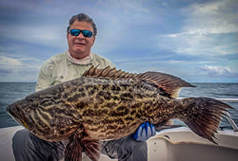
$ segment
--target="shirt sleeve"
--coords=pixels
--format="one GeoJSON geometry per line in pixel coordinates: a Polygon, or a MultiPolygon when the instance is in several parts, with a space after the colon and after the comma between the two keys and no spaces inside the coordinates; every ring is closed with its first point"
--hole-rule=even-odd
{"type": "Polygon", "coordinates": [[[38,76],[38,81],[37,79],[36,87],[35,91],[37,91],[47,88],[52,85],[53,75],[53,74],[55,67],[55,63],[53,61],[49,60],[47,60],[42,66],[40,70],[40,72],[38,76]]]}

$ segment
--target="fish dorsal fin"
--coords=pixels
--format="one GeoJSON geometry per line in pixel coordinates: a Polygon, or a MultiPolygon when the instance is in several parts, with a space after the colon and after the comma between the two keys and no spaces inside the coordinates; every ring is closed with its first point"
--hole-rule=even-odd
{"type": "Polygon", "coordinates": [[[109,66],[105,67],[107,68],[101,69],[100,69],[97,67],[92,66],[91,68],[84,73],[83,74],[82,76],[89,77],[106,78],[116,79],[123,78],[135,78],[137,74],[136,74],[125,72],[121,70],[117,70],[116,68],[112,68],[109,66]]]}
{"type": "Polygon", "coordinates": [[[116,79],[124,79],[133,78],[137,79],[144,80],[149,83],[152,84],[161,89],[168,95],[173,98],[175,98],[178,96],[180,88],[185,87],[194,87],[194,86],[187,82],[179,78],[178,77],[163,73],[157,72],[147,72],[139,74],[137,74],[125,72],[121,70],[117,70],[116,68],[112,68],[109,66],[103,69],[100,69],[97,67],[92,66],[89,70],[85,72],[82,76],[89,77],[105,78],[116,79]]]}
{"type": "Polygon", "coordinates": [[[180,90],[183,87],[194,87],[194,86],[178,77],[168,74],[157,72],[144,72],[146,73],[138,74],[137,78],[141,79],[146,80],[152,83],[166,92],[169,96],[173,98],[177,98],[180,90]]]}

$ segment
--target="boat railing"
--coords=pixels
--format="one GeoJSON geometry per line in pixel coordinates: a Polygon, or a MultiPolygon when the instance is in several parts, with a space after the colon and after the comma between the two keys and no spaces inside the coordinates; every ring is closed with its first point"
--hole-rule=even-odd
{"type": "MultiPolygon", "coordinates": [[[[234,132],[238,132],[238,127],[234,121],[231,117],[231,116],[229,112],[226,112],[225,118],[231,126],[234,132]]],[[[222,127],[221,129],[223,129],[222,127]]]]}

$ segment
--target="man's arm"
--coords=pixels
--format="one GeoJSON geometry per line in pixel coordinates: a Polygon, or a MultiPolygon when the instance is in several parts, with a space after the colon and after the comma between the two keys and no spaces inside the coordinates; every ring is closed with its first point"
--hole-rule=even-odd
{"type": "Polygon", "coordinates": [[[54,62],[52,61],[46,61],[42,66],[39,73],[37,82],[35,91],[37,91],[47,88],[52,85],[53,79],[53,73],[55,66],[54,62]]]}

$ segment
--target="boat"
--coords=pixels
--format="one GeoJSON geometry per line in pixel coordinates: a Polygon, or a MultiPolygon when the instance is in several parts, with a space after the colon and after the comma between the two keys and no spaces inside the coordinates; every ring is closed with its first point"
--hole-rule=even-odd
{"type": "Polygon", "coordinates": [[[149,150],[148,148],[149,156],[149,161],[238,161],[238,133],[230,130],[219,131],[216,136],[217,144],[212,143],[200,137],[195,134],[187,128],[183,127],[182,128],[172,129],[164,131],[158,134],[154,137],[148,140],[149,150]]]}
{"type": "MultiPolygon", "coordinates": [[[[180,125],[175,128],[165,129],[160,131],[156,133],[156,135],[147,140],[148,150],[148,161],[238,161],[238,128],[237,126],[228,114],[227,119],[230,124],[232,128],[228,129],[221,126],[215,136],[216,138],[215,140],[217,144],[215,144],[193,133],[190,129],[185,126],[180,125]]],[[[21,126],[14,126],[16,127],[1,128],[0,131],[0,157],[0,161],[15,161],[12,149],[12,139],[15,133],[19,130],[25,128],[21,126]]],[[[112,159],[102,154],[99,161],[117,161],[117,159],[112,159]]]]}

